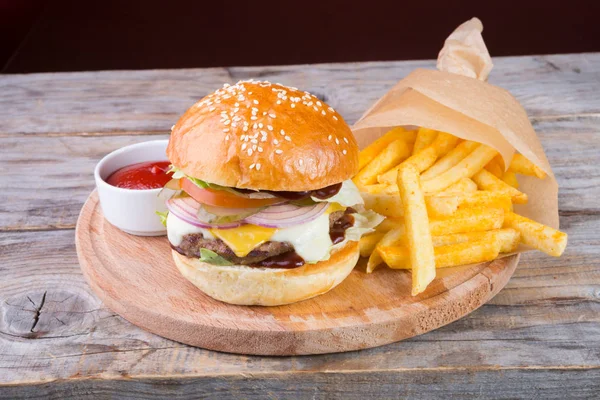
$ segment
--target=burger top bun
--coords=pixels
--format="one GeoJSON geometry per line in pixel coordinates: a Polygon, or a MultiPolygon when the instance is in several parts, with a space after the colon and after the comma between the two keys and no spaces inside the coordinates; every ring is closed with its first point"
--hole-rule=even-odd
{"type": "Polygon", "coordinates": [[[167,150],[167,154],[172,164],[188,176],[223,186],[261,190],[286,191],[305,191],[318,189],[349,179],[357,173],[359,151],[351,130],[340,115],[332,108],[309,93],[278,84],[255,81],[241,81],[234,85],[227,85],[202,99],[186,111],[173,128],[167,150]]]}

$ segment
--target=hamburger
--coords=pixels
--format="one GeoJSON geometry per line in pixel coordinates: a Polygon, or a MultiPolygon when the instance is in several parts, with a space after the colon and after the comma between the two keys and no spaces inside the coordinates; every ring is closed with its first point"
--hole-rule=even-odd
{"type": "Polygon", "coordinates": [[[358,240],[381,222],[382,217],[364,209],[359,191],[350,180],[358,170],[358,148],[350,128],[336,111],[310,93],[279,84],[250,80],[227,85],[202,99],[186,111],[173,128],[167,149],[167,155],[172,165],[173,178],[166,186],[178,191],[167,203],[168,215],[164,216],[174,261],[181,274],[206,294],[218,300],[232,304],[273,306],[301,301],[327,292],[344,280],[354,268],[359,257],[358,240]]]}

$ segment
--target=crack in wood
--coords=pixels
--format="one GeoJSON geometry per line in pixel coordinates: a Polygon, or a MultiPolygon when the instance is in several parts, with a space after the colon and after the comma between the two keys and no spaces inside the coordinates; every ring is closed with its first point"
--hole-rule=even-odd
{"type": "Polygon", "coordinates": [[[35,308],[34,320],[32,326],[30,330],[31,333],[34,333],[34,330],[38,323],[40,318],[41,312],[46,300],[47,291],[44,291],[39,307],[38,305],[37,307],[28,295],[27,298],[34,306],[35,308]]]}

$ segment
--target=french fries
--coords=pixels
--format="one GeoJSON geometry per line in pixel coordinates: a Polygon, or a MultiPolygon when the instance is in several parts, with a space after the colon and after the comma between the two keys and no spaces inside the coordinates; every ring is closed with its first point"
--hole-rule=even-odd
{"type": "Polygon", "coordinates": [[[432,144],[438,134],[438,132],[434,130],[423,128],[419,128],[417,132],[416,140],[414,146],[412,154],[414,155],[418,153],[432,144]]]}
{"type": "Polygon", "coordinates": [[[481,170],[472,177],[472,179],[477,185],[480,190],[498,191],[510,195],[514,204],[526,204],[528,199],[527,195],[521,192],[517,189],[509,185],[486,170],[481,170]]]}
{"type": "Polygon", "coordinates": [[[433,193],[441,191],[460,180],[462,178],[468,178],[473,176],[479,171],[493,158],[499,153],[495,150],[485,145],[480,145],[473,151],[467,157],[451,168],[443,173],[429,180],[424,181],[422,185],[423,191],[427,193],[433,193]]]}
{"type": "Polygon", "coordinates": [[[401,139],[397,139],[389,144],[368,164],[353,178],[354,182],[359,186],[363,186],[376,183],[378,175],[390,169],[398,164],[410,155],[410,150],[405,141],[401,139]]]}
{"type": "Polygon", "coordinates": [[[501,178],[502,181],[515,188],[519,187],[518,179],[517,181],[516,173],[511,171],[507,171],[505,172],[504,172],[501,178]]]}
{"type": "Polygon", "coordinates": [[[441,158],[421,175],[421,180],[428,180],[433,178],[446,171],[454,166],[472,152],[479,144],[471,141],[463,141],[441,158]]]}
{"type": "Polygon", "coordinates": [[[444,235],[456,233],[479,231],[486,231],[501,228],[503,224],[505,211],[501,209],[476,208],[474,209],[466,209],[453,215],[452,217],[444,219],[432,220],[429,223],[431,234],[436,235],[444,235]]]}
{"type": "Polygon", "coordinates": [[[398,169],[398,186],[401,200],[403,205],[405,217],[406,235],[412,269],[412,295],[414,296],[424,291],[429,284],[435,277],[435,259],[432,241],[429,226],[426,222],[428,218],[426,206],[423,194],[421,190],[420,183],[419,173],[413,166],[409,165],[407,167],[398,169]]]}
{"type": "Polygon", "coordinates": [[[508,170],[519,174],[533,176],[543,180],[546,176],[546,173],[522,155],[520,154],[515,154],[509,166],[508,170]]]}
{"type": "Polygon", "coordinates": [[[360,152],[359,159],[359,170],[363,169],[367,165],[392,142],[396,140],[401,139],[406,132],[402,127],[398,127],[389,131],[384,135],[376,140],[372,143],[366,148],[360,152]]]}
{"type": "Polygon", "coordinates": [[[568,235],[514,213],[512,204],[526,204],[529,196],[518,189],[518,174],[544,179],[547,174],[521,154],[516,154],[507,169],[501,155],[494,149],[486,145],[458,138],[450,134],[423,128],[410,131],[398,128],[389,132],[360,153],[360,173],[354,179],[361,191],[366,207],[387,217],[373,232],[359,241],[361,256],[368,257],[367,274],[383,263],[394,269],[410,269],[412,276],[412,295],[420,294],[435,277],[436,269],[491,261],[503,254],[509,254],[521,250],[520,244],[524,244],[554,256],[561,256],[567,244],[568,235]]]}
{"type": "MultiPolygon", "coordinates": [[[[492,261],[498,257],[500,248],[500,242],[493,240],[484,240],[447,245],[434,248],[435,268],[441,268],[452,267],[460,265],[471,264],[492,261]]],[[[414,274],[409,250],[404,246],[382,246],[379,250],[383,260],[390,268],[397,269],[412,269],[414,274]]]]}
{"type": "Polygon", "coordinates": [[[568,239],[567,234],[556,230],[552,228],[511,212],[507,212],[505,217],[504,226],[513,229],[521,233],[521,239],[523,243],[552,256],[559,257],[564,251],[566,247],[568,239]]]}
{"type": "Polygon", "coordinates": [[[359,241],[359,248],[361,257],[369,257],[374,250],[376,246],[384,236],[384,233],[376,232],[361,237],[359,241]]]}
{"type": "Polygon", "coordinates": [[[372,273],[377,266],[383,262],[383,260],[378,248],[388,246],[399,241],[404,235],[404,224],[403,224],[387,232],[376,246],[376,249],[371,254],[368,261],[366,271],[368,273],[372,273]]]}
{"type": "Polygon", "coordinates": [[[477,191],[477,184],[469,178],[462,178],[452,185],[447,188],[443,191],[436,193],[439,194],[443,194],[464,193],[473,192],[477,191]]]}

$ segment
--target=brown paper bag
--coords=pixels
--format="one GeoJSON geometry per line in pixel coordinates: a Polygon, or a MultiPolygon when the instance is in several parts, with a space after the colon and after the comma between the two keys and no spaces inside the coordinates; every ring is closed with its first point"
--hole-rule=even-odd
{"type": "Polygon", "coordinates": [[[529,218],[558,229],[558,186],[542,147],[524,109],[508,91],[485,82],[492,67],[491,59],[481,36],[483,26],[478,19],[474,18],[460,26],[449,36],[439,54],[437,66],[441,71],[417,69],[399,82],[370,108],[352,127],[359,146],[363,148],[393,127],[400,126],[420,126],[450,133],[458,137],[486,144],[499,151],[508,167],[515,151],[521,153],[549,175],[543,180],[526,176],[519,176],[520,189],[530,197],[527,205],[515,205],[516,212],[529,218]]]}

